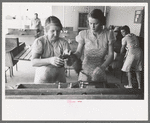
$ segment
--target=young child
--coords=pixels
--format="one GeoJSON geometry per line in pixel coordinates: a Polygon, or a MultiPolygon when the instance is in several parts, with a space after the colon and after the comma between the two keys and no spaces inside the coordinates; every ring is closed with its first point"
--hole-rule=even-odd
{"type": "Polygon", "coordinates": [[[136,35],[131,33],[130,32],[130,28],[126,25],[121,28],[121,34],[122,34],[124,38],[122,40],[122,46],[120,51],[121,55],[121,57],[119,58],[123,59],[123,55],[122,55],[126,47],[127,50],[126,55],[126,56],[122,69],[122,71],[127,72],[128,78],[128,85],[124,85],[125,88],[132,88],[132,83],[131,78],[132,80],[131,71],[135,71],[138,84],[138,89],[141,89],[141,75],[140,71],[142,71],[143,58],[143,54],[141,48],[139,46],[139,41],[136,35]]]}

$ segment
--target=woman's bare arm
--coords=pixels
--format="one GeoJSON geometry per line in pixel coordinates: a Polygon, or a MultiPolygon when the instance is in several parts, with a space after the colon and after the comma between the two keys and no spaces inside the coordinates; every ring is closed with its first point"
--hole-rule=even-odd
{"type": "Polygon", "coordinates": [[[126,45],[122,45],[121,49],[120,50],[120,60],[122,61],[125,54],[124,51],[125,53],[125,49],[126,45]]]}
{"type": "Polygon", "coordinates": [[[32,64],[35,68],[36,67],[45,66],[50,64],[49,59],[49,58],[42,59],[40,58],[40,54],[35,53],[33,54],[32,55],[32,60],[31,58],[32,64]]]}
{"type": "Polygon", "coordinates": [[[120,50],[120,54],[122,54],[123,55],[125,51],[125,46],[127,45],[122,45],[121,49],[120,50]]]}
{"type": "Polygon", "coordinates": [[[74,54],[79,58],[81,58],[83,51],[84,44],[78,43],[78,46],[76,52],[74,54]]]}

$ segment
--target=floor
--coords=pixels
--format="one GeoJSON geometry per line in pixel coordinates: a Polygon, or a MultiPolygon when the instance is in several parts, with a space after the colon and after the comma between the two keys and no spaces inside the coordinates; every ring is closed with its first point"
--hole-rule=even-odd
{"type": "MultiPolygon", "coordinates": [[[[16,66],[13,67],[13,72],[14,76],[12,77],[10,77],[10,74],[8,70],[6,73],[7,83],[4,84],[8,87],[15,86],[17,84],[29,83],[33,83],[34,81],[35,67],[32,67],[31,61],[26,61],[20,60],[17,64],[18,71],[17,69],[16,71],[16,66]]],[[[120,84],[121,88],[124,84],[127,84],[127,80],[124,73],[123,81],[121,84],[120,73],[122,72],[119,72],[119,71],[115,73],[115,76],[113,72],[108,72],[107,70],[107,79],[108,83],[113,83],[120,84]]],[[[67,75],[66,79],[67,77],[67,82],[77,82],[78,75],[77,77],[77,75],[73,69],[70,69],[70,76],[69,74],[69,70],[67,74],[67,75]]]]}

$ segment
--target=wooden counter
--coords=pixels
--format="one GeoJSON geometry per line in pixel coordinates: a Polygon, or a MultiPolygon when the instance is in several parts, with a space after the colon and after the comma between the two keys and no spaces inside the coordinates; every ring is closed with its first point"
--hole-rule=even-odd
{"type": "Polygon", "coordinates": [[[92,86],[90,86],[88,85],[83,88],[78,87],[78,83],[76,83],[71,87],[73,88],[68,88],[68,83],[61,84],[61,86],[62,87],[58,88],[58,84],[52,83],[48,84],[22,84],[16,85],[16,88],[12,89],[6,89],[5,93],[6,95],[6,99],[140,99],[140,100],[144,99],[144,94],[143,90],[136,89],[132,89],[118,88],[118,86],[107,86],[107,88],[92,86]]]}

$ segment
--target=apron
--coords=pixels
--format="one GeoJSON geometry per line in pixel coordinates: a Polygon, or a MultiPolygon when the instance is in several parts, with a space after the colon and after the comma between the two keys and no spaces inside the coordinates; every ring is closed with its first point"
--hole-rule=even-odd
{"type": "Polygon", "coordinates": [[[35,78],[34,83],[51,83],[60,82],[65,83],[66,81],[65,68],[63,67],[59,67],[59,68],[52,65],[50,65],[46,66],[38,67],[36,70],[35,78]]]}

